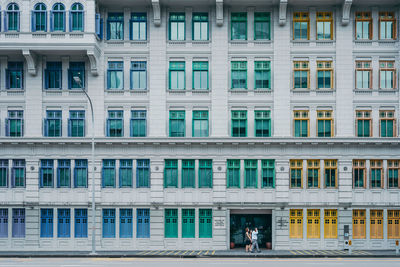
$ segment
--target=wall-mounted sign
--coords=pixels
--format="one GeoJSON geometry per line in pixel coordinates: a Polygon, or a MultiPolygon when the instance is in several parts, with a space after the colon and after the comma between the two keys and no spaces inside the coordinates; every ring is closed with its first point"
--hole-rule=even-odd
{"type": "Polygon", "coordinates": [[[214,217],[214,229],[225,229],[226,227],[226,218],[224,217],[214,217]]]}
{"type": "Polygon", "coordinates": [[[283,230],[288,228],[288,220],[283,217],[276,217],[276,226],[278,230],[283,230]]]}

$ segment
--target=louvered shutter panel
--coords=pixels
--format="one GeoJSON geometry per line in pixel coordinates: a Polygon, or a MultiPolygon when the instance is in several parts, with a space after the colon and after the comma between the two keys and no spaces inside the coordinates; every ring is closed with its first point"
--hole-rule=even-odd
{"type": "Polygon", "coordinates": [[[35,24],[36,19],[35,12],[33,11],[31,11],[31,28],[32,32],[36,32],[36,22],[35,24]]]}
{"type": "Polygon", "coordinates": [[[72,12],[71,11],[67,12],[69,13],[69,32],[72,32],[72,12]]]}
{"type": "Polygon", "coordinates": [[[7,32],[8,30],[8,15],[6,11],[4,11],[4,31],[7,32]]]}
{"type": "Polygon", "coordinates": [[[53,32],[54,30],[54,18],[53,11],[50,11],[50,31],[53,32]]]}

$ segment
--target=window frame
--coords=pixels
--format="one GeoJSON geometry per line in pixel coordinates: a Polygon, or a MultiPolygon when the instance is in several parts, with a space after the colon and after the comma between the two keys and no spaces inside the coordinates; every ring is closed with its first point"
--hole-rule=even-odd
{"type": "Polygon", "coordinates": [[[54,186],[54,160],[52,159],[41,159],[40,162],[40,188],[53,188],[54,186]],[[50,172],[45,174],[44,170],[46,170],[50,172]],[[47,175],[50,176],[52,177],[47,177],[47,175]],[[45,176],[46,174],[46,179],[45,181],[45,176]]]}
{"type": "Polygon", "coordinates": [[[24,90],[24,66],[23,62],[17,61],[19,62],[15,62],[9,61],[7,64],[7,69],[5,70],[6,74],[6,78],[5,81],[6,85],[6,89],[11,90],[24,90]]]}
{"type": "Polygon", "coordinates": [[[213,160],[211,159],[199,159],[198,172],[198,188],[213,188],[213,160]],[[210,172],[210,177],[203,177],[203,170],[207,175],[207,171],[210,172]]]}
{"type": "Polygon", "coordinates": [[[86,135],[86,111],[84,110],[70,110],[69,112],[68,127],[68,137],[85,137],[86,135]],[[79,123],[78,124],[75,128],[75,123],[79,123]],[[76,128],[76,131],[73,130],[76,128]]]}
{"type": "Polygon", "coordinates": [[[333,62],[328,60],[329,61],[317,61],[317,89],[322,90],[327,90],[329,89],[333,90],[334,89],[334,85],[333,66],[333,62]],[[319,78],[319,74],[321,71],[323,74],[323,78],[322,76],[323,82],[323,84],[327,83],[324,81],[327,79],[325,75],[325,72],[329,72],[330,74],[330,86],[329,88],[325,87],[320,87],[319,78]]]}
{"type": "Polygon", "coordinates": [[[207,61],[193,61],[192,64],[192,89],[195,90],[209,90],[209,62],[207,61]],[[202,78],[206,73],[207,79],[207,83],[206,87],[202,86],[202,78]],[[199,81],[200,87],[198,88],[196,88],[196,73],[199,73],[199,81]]]}
{"type": "Polygon", "coordinates": [[[309,137],[310,133],[310,124],[309,111],[307,110],[294,110],[293,113],[293,136],[299,138],[304,138],[309,137]],[[302,127],[304,120],[307,124],[307,136],[303,136],[303,125],[302,127]],[[300,129],[298,134],[296,134],[296,124],[297,120],[300,124],[300,129]]]}
{"type": "Polygon", "coordinates": [[[185,61],[170,61],[169,64],[169,85],[168,89],[171,90],[186,90],[186,65],[185,61]],[[176,74],[176,88],[172,88],[172,77],[174,74],[175,72],[176,74]],[[180,87],[178,83],[183,82],[183,87],[180,87]],[[183,72],[183,81],[180,81],[180,79],[183,72]]]}
{"type": "Polygon", "coordinates": [[[290,165],[290,189],[302,189],[303,187],[303,160],[301,159],[293,159],[289,161],[290,165]],[[295,177],[293,177],[293,175],[292,171],[297,171],[295,177]],[[300,185],[298,185],[298,180],[300,180],[300,185]],[[300,174],[297,173],[299,170],[300,172],[300,174]],[[297,176],[301,175],[300,176],[300,177],[297,176]]]}
{"type": "Polygon", "coordinates": [[[231,137],[246,137],[248,136],[247,131],[248,133],[248,129],[247,110],[231,110],[231,137]],[[241,125],[242,122],[245,122],[244,132],[243,134],[242,129],[243,127],[241,125]],[[235,136],[234,132],[234,128],[239,128],[238,129],[238,132],[235,136]],[[239,126],[234,127],[236,126],[233,125],[236,124],[237,122],[239,126]]]}
{"type": "Polygon", "coordinates": [[[52,90],[61,90],[62,88],[62,62],[48,62],[50,61],[46,62],[46,67],[44,76],[45,80],[45,89],[52,90]],[[52,86],[54,83],[54,87],[52,86]]]}
{"type": "Polygon", "coordinates": [[[261,179],[262,179],[261,183],[261,188],[275,188],[275,160],[273,159],[264,159],[262,160],[261,161],[261,179]],[[267,177],[267,175],[265,173],[272,170],[272,182],[271,186],[267,185],[271,183],[265,182],[264,183],[265,179],[271,179],[271,177],[267,177]]]}
{"type": "Polygon", "coordinates": [[[146,137],[147,135],[147,110],[131,110],[130,129],[130,137],[146,137]]]}
{"type": "Polygon", "coordinates": [[[387,180],[388,178],[387,184],[388,186],[387,187],[388,189],[395,188],[400,188],[399,174],[400,172],[400,160],[388,160],[387,163],[387,180]],[[397,170],[397,180],[395,180],[396,178],[395,176],[396,172],[397,170]],[[396,185],[397,182],[397,187],[396,185]]]}
{"type": "Polygon", "coordinates": [[[373,189],[381,188],[382,190],[384,187],[384,177],[383,160],[370,160],[370,168],[369,172],[370,178],[370,188],[373,189]],[[378,170],[379,172],[380,170],[380,176],[379,174],[378,170]],[[380,186],[379,184],[380,182],[380,186]]]}
{"type": "Polygon", "coordinates": [[[195,160],[193,159],[184,159],[182,160],[181,169],[181,187],[184,188],[194,188],[196,187],[195,182],[195,160]]]}
{"type": "Polygon", "coordinates": [[[9,31],[14,31],[19,32],[20,30],[20,12],[21,12],[18,4],[16,3],[11,3],[7,5],[7,8],[5,14],[6,18],[5,19],[6,21],[4,29],[6,32],[9,31]],[[13,22],[13,27],[10,27],[12,20],[13,22]],[[11,17],[12,15],[12,19],[11,17]]]}
{"type": "Polygon", "coordinates": [[[324,162],[324,172],[325,188],[329,188],[334,189],[338,188],[338,175],[337,160],[335,159],[325,159],[324,162]],[[334,181],[334,186],[331,185],[333,184],[329,182],[329,186],[328,184],[328,180],[327,173],[328,169],[330,171],[330,175],[333,170],[335,174],[334,181]]]}
{"type": "Polygon", "coordinates": [[[103,159],[102,162],[102,188],[116,188],[116,160],[114,159],[103,159]],[[105,178],[106,172],[106,171],[110,172],[111,178],[110,176],[110,181],[107,182],[105,178]]]}
{"type": "Polygon", "coordinates": [[[81,62],[70,62],[68,72],[68,89],[73,90],[78,90],[85,89],[86,80],[85,77],[85,62],[83,61],[81,62]],[[80,78],[81,82],[79,85],[74,79],[75,76],[77,76],[80,78]]]}
{"type": "Polygon", "coordinates": [[[43,3],[36,3],[31,13],[31,28],[32,32],[46,32],[47,30],[47,6],[43,3]],[[38,21],[38,17],[39,19],[39,24],[38,21]],[[45,22],[44,23],[44,24],[41,23],[45,22]]]}
{"type": "Polygon", "coordinates": [[[382,90],[393,90],[397,88],[397,72],[395,66],[395,61],[389,61],[391,60],[385,61],[381,60],[383,61],[379,61],[379,89],[382,90]],[[391,87],[387,87],[388,82],[385,78],[385,81],[386,87],[383,87],[382,84],[382,72],[392,72],[392,76],[391,87]]]}
{"type": "Polygon", "coordinates": [[[320,174],[321,170],[320,165],[320,160],[318,159],[316,160],[307,160],[307,188],[310,189],[319,189],[320,187],[320,174]],[[315,177],[315,171],[317,171],[317,177],[315,177]],[[315,181],[318,184],[316,185],[315,186],[315,181]],[[310,183],[310,181],[311,182],[311,186],[310,183]]]}
{"type": "Polygon", "coordinates": [[[108,13],[107,14],[107,40],[110,41],[120,41],[125,39],[124,36],[124,13],[120,12],[110,12],[108,13]],[[117,30],[113,35],[110,27],[111,23],[117,23],[116,27],[120,28],[115,30],[117,30]],[[117,38],[111,38],[112,36],[114,37],[115,36],[117,38]]]}
{"type": "Polygon", "coordinates": [[[268,89],[266,90],[271,90],[271,61],[255,61],[254,64],[254,90],[263,90],[268,89]],[[261,87],[257,86],[257,81],[261,81],[262,84],[264,80],[267,84],[267,86],[265,87],[261,87]],[[266,74],[266,79],[257,79],[257,74],[266,74]]]}
{"type": "Polygon", "coordinates": [[[133,90],[147,90],[148,87],[147,82],[147,61],[131,61],[130,74],[130,89],[133,90]],[[134,87],[135,81],[134,83],[134,78],[133,78],[135,73],[139,74],[138,75],[139,83],[139,87],[134,87]],[[144,77],[144,79],[144,87],[141,86],[143,81],[142,81],[144,77]],[[142,76],[144,72],[144,76],[143,78],[142,76]]]}
{"type": "Polygon", "coordinates": [[[378,28],[379,36],[379,40],[396,40],[397,38],[397,22],[395,14],[395,12],[379,12],[379,21],[378,28]],[[392,33],[392,38],[382,38],[381,26],[382,24],[380,23],[384,23],[387,22],[392,22],[392,28],[391,35],[392,33]]]}
{"type": "Polygon", "coordinates": [[[212,238],[213,236],[212,230],[213,226],[212,220],[213,218],[212,213],[212,209],[199,209],[199,238],[212,238]]]}
{"type": "Polygon", "coordinates": [[[185,41],[186,39],[186,16],[185,12],[170,12],[168,18],[168,33],[169,41],[185,41]],[[173,38],[172,33],[172,28],[174,23],[176,23],[176,33],[176,38],[173,38]],[[181,28],[183,24],[183,36],[181,36],[181,32],[179,32],[180,26],[181,28]]]}
{"type": "Polygon", "coordinates": [[[384,238],[383,229],[384,231],[383,224],[384,220],[383,213],[384,212],[383,210],[379,210],[371,209],[370,212],[370,216],[369,220],[370,226],[370,239],[382,239],[384,238]]]}
{"type": "MultiPolygon", "coordinates": [[[[369,12],[355,12],[355,40],[372,40],[373,36],[373,21],[372,17],[371,12],[367,11],[369,12]],[[357,31],[358,31],[358,27],[357,26],[358,22],[369,22],[368,29],[368,38],[359,37],[357,31]]],[[[364,33],[364,25],[362,25],[361,33],[363,37],[364,33]]]]}
{"type": "Polygon", "coordinates": [[[145,12],[132,12],[131,15],[130,22],[129,20],[130,40],[133,41],[147,41],[147,13],[145,12]],[[138,38],[134,39],[133,32],[133,28],[134,23],[138,23],[138,38]],[[144,39],[142,35],[142,31],[143,29],[141,28],[143,23],[144,23],[144,39]]]}
{"type": "MultiPolygon", "coordinates": [[[[366,165],[366,160],[358,160],[354,159],[353,162],[353,175],[352,173],[353,179],[352,177],[353,183],[353,189],[366,189],[366,175],[367,170],[366,165]],[[363,182],[362,186],[356,185],[356,172],[358,172],[358,176],[360,175],[359,171],[362,171],[362,176],[361,181],[363,182]]],[[[359,180],[357,184],[361,183],[360,182],[359,180]]],[[[360,180],[360,178],[357,179],[360,180]]]]}
{"type": "Polygon", "coordinates": [[[271,110],[255,110],[254,113],[255,122],[254,127],[254,136],[257,137],[271,137],[272,133],[271,114],[271,110]],[[257,126],[260,123],[262,123],[263,128],[261,129],[262,133],[260,134],[256,132],[259,130],[257,126]],[[266,123],[267,127],[267,129],[264,128],[266,123]],[[264,132],[265,130],[265,134],[264,132]]]}
{"type": "Polygon", "coordinates": [[[119,162],[119,170],[118,174],[119,178],[119,188],[133,188],[133,160],[131,159],[120,159],[119,162]],[[127,177],[124,176],[127,175],[127,177]],[[123,179],[126,178],[128,179],[123,179]]]}
{"type": "Polygon", "coordinates": [[[43,132],[44,132],[43,136],[46,137],[62,137],[62,110],[46,110],[46,118],[44,119],[44,123],[43,132]],[[51,126],[54,125],[53,127],[51,126]]]}
{"type": "Polygon", "coordinates": [[[178,160],[176,159],[165,159],[164,162],[164,188],[178,188],[178,176],[179,178],[178,169],[178,160]],[[169,171],[171,171],[171,178],[170,176],[171,181],[167,181],[167,171],[171,170],[169,171]]]}
{"type": "Polygon", "coordinates": [[[66,30],[66,9],[64,4],[58,2],[54,4],[51,10],[50,15],[50,31],[53,32],[65,32],[66,30]],[[57,24],[61,23],[61,25],[57,24]]]}
{"type": "Polygon", "coordinates": [[[271,40],[271,13],[269,12],[254,12],[254,40],[271,40]],[[258,38],[256,27],[257,24],[263,24],[261,23],[266,23],[267,25],[267,31],[266,38],[258,38]]]}
{"type": "Polygon", "coordinates": [[[333,111],[331,110],[317,110],[317,124],[316,131],[317,137],[333,137],[334,135],[334,128],[333,111]],[[326,127],[325,122],[329,122],[330,128],[330,135],[328,135],[326,134],[325,125],[326,127]],[[319,123],[322,122],[323,122],[323,126],[324,130],[322,135],[320,135],[319,128],[319,123]]]}
{"type": "Polygon", "coordinates": [[[88,160],[86,159],[75,159],[74,172],[74,188],[87,188],[88,186],[88,160]],[[79,177],[79,171],[82,170],[85,175],[84,185],[80,185],[79,181],[78,183],[79,177]]]}
{"type": "Polygon", "coordinates": [[[70,23],[69,21],[70,27],[70,32],[84,32],[85,21],[84,16],[85,14],[84,7],[81,3],[77,2],[71,5],[71,8],[69,16],[70,16],[70,23]],[[77,22],[77,26],[76,24],[77,22]]]}
{"type": "Polygon", "coordinates": [[[150,238],[150,209],[142,208],[138,208],[136,209],[137,215],[137,219],[136,238],[150,238]]]}
{"type": "Polygon", "coordinates": [[[133,236],[133,209],[131,208],[120,208],[119,211],[119,238],[132,238],[133,236]]]}
{"type": "Polygon", "coordinates": [[[185,110],[170,110],[169,113],[169,137],[185,137],[186,135],[186,114],[185,110]],[[183,124],[183,132],[173,131],[172,126],[174,126],[170,123],[175,122],[174,124],[179,123],[181,128],[182,124],[183,124]]]}
{"type": "Polygon", "coordinates": [[[178,238],[178,209],[165,209],[164,211],[164,215],[165,219],[164,226],[165,231],[164,232],[164,238],[178,238]]]}
{"type": "Polygon", "coordinates": [[[316,12],[316,40],[333,40],[334,38],[334,29],[333,16],[332,12],[316,12]],[[326,35],[325,30],[325,23],[329,23],[328,22],[330,23],[330,28],[329,26],[330,32],[330,38],[319,38],[318,27],[318,23],[323,23],[324,27],[323,28],[323,35],[326,35]]]}
{"type": "Polygon", "coordinates": [[[6,131],[5,135],[8,137],[23,137],[24,135],[24,111],[22,110],[8,110],[7,112],[8,116],[5,121],[5,131],[6,131]],[[12,131],[11,127],[14,121],[15,121],[16,127],[15,131],[12,131]]]}
{"type": "Polygon", "coordinates": [[[115,223],[116,225],[116,209],[114,208],[103,208],[102,211],[102,219],[101,217],[102,223],[102,238],[115,238],[116,236],[115,223]]]}
{"type": "Polygon", "coordinates": [[[227,188],[241,188],[241,160],[239,159],[227,159],[227,188]],[[232,172],[232,183],[229,181],[231,180],[230,178],[232,172]]]}
{"type": "MultiPolygon", "coordinates": [[[[293,30],[292,32],[293,36],[292,35],[293,40],[297,41],[299,40],[303,40],[305,41],[310,40],[310,21],[309,12],[293,12],[293,22],[292,26],[293,30]],[[300,26],[302,26],[302,23],[307,23],[307,35],[305,39],[301,33],[299,37],[296,37],[296,23],[300,23],[300,26]]],[[[302,30],[302,27],[300,27],[300,32],[299,30],[300,34],[302,30]]]]}
{"type": "Polygon", "coordinates": [[[26,186],[26,161],[23,159],[13,159],[12,167],[11,172],[11,187],[14,188],[25,188],[26,186]],[[22,170],[23,177],[18,177],[17,176],[22,170]],[[18,178],[19,182],[17,185],[17,178],[18,178]],[[19,184],[22,183],[22,185],[19,184]]]}
{"type": "Polygon", "coordinates": [[[184,209],[186,208],[182,209],[182,238],[195,238],[195,232],[196,234],[195,227],[195,217],[196,219],[195,213],[195,209],[184,209]]]}
{"type": "Polygon", "coordinates": [[[293,61],[293,89],[296,90],[309,90],[310,88],[310,74],[309,61],[293,61]],[[304,72],[306,72],[307,76],[307,85],[306,87],[302,87],[302,86],[304,83],[303,78],[304,80],[303,73],[304,72]],[[296,79],[300,79],[299,80],[299,82],[300,86],[296,86],[296,79]],[[296,77],[296,73],[298,72],[300,76],[297,78],[296,77]]]}
{"type": "MultiPolygon", "coordinates": [[[[9,186],[9,160],[7,159],[0,159],[0,187],[3,188],[8,188],[9,186]]],[[[1,219],[0,221],[1,223],[1,219]]]]}
{"type": "Polygon", "coordinates": [[[108,61],[107,76],[107,90],[124,90],[124,62],[122,61],[108,61]],[[115,84],[112,84],[112,76],[116,77],[115,78],[115,84]],[[120,86],[117,85],[118,81],[118,78],[120,78],[120,86]]]}
{"type": "Polygon", "coordinates": [[[41,208],[40,211],[41,216],[40,217],[40,238],[53,238],[54,234],[54,209],[52,208],[41,208]]]}
{"type": "Polygon", "coordinates": [[[57,162],[57,188],[71,188],[71,160],[67,159],[58,159],[57,162]],[[67,177],[68,181],[63,181],[66,182],[68,183],[66,184],[62,183],[62,180],[66,179],[67,177]],[[63,174],[64,172],[64,176],[63,174]]]}
{"type": "Polygon", "coordinates": [[[209,39],[209,28],[210,30],[209,23],[209,14],[206,12],[194,12],[192,15],[192,40],[195,41],[208,41],[209,39]],[[204,40],[204,38],[202,38],[202,29],[203,23],[207,23],[207,36],[204,40]],[[196,29],[195,24],[198,24],[196,23],[200,23],[200,39],[196,39],[195,36],[196,29]]]}
{"type": "Polygon", "coordinates": [[[106,123],[106,137],[124,137],[124,110],[108,110],[107,114],[108,114],[107,120],[106,123]],[[112,129],[112,122],[116,123],[120,122],[121,123],[120,127],[112,129]]]}
{"type": "Polygon", "coordinates": [[[69,208],[57,208],[57,237],[60,238],[70,238],[71,236],[71,209],[69,208]]]}
{"type": "Polygon", "coordinates": [[[253,188],[257,189],[258,187],[258,160],[254,159],[245,159],[244,162],[244,188],[253,188]]]}
{"type": "Polygon", "coordinates": [[[209,111],[207,110],[193,110],[192,113],[192,137],[209,137],[209,111]],[[204,122],[205,120],[207,125],[206,134],[204,135],[202,134],[204,130],[202,127],[202,122],[204,122]],[[200,123],[200,129],[197,129],[195,126],[197,121],[198,122],[200,123]],[[195,133],[198,132],[198,134],[195,133]]]}
{"type": "Polygon", "coordinates": [[[247,65],[247,61],[231,61],[231,90],[249,89],[248,88],[248,76],[247,65]],[[244,73],[245,81],[243,81],[242,76],[244,73]]]}
{"type": "Polygon", "coordinates": [[[230,17],[231,19],[230,24],[231,32],[230,30],[231,36],[230,36],[231,41],[246,41],[248,38],[247,12],[231,12],[230,17]],[[244,23],[245,29],[244,39],[243,37],[242,39],[243,33],[239,33],[240,37],[238,38],[235,37],[233,32],[234,32],[233,28],[235,23],[244,23]]]}
{"type": "Polygon", "coordinates": [[[26,234],[26,225],[25,221],[26,217],[25,216],[26,212],[25,208],[12,208],[12,237],[15,238],[25,238],[26,234]]]}
{"type": "Polygon", "coordinates": [[[75,214],[74,219],[74,231],[75,229],[74,237],[77,238],[87,238],[88,236],[88,214],[87,209],[79,209],[75,208],[74,210],[75,214]]]}
{"type": "Polygon", "coordinates": [[[356,137],[372,137],[373,136],[372,119],[371,113],[373,113],[369,110],[356,110],[356,126],[355,124],[356,137]],[[369,134],[368,136],[364,133],[365,127],[365,125],[364,125],[367,121],[369,124],[369,134]],[[362,121],[362,126],[363,124],[362,131],[362,135],[359,135],[359,125],[358,127],[359,121],[362,121]]]}

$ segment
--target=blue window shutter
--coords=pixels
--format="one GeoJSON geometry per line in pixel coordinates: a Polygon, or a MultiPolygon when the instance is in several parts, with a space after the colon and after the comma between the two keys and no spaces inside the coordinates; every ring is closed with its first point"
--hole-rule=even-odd
{"type": "Polygon", "coordinates": [[[71,89],[72,87],[72,74],[70,69],[68,69],[68,89],[71,89]]]}
{"type": "Polygon", "coordinates": [[[133,32],[132,25],[132,20],[130,20],[129,23],[129,39],[132,40],[132,30],[133,32]]]}
{"type": "Polygon", "coordinates": [[[73,135],[71,133],[71,119],[68,119],[68,136],[69,136],[73,135]]]}
{"type": "Polygon", "coordinates": [[[9,130],[9,119],[5,119],[5,126],[6,136],[9,136],[10,135],[9,130]]]}
{"type": "Polygon", "coordinates": [[[103,40],[103,36],[104,32],[103,34],[104,28],[104,21],[101,17],[100,20],[100,39],[103,40]]]}
{"type": "Polygon", "coordinates": [[[50,31],[53,32],[54,30],[54,20],[53,11],[50,11],[50,31]]]}
{"type": "Polygon", "coordinates": [[[15,184],[15,170],[13,167],[11,170],[11,178],[10,176],[11,180],[11,187],[14,188],[15,184]]]}
{"type": "Polygon", "coordinates": [[[107,23],[107,40],[110,40],[110,25],[111,24],[107,23]]]}
{"type": "Polygon", "coordinates": [[[17,15],[17,32],[21,31],[20,30],[20,13],[18,10],[17,15]]]}
{"type": "Polygon", "coordinates": [[[86,12],[81,12],[82,16],[82,32],[86,31],[85,30],[85,15],[84,17],[85,13],[86,12]]]}
{"type": "Polygon", "coordinates": [[[40,172],[39,176],[40,174],[39,181],[39,185],[41,189],[43,186],[43,171],[41,167],[40,168],[40,172]]]}
{"type": "Polygon", "coordinates": [[[21,128],[22,132],[22,136],[24,136],[24,120],[22,120],[22,130],[21,128]]]}
{"type": "Polygon", "coordinates": [[[4,11],[4,31],[7,32],[8,30],[8,15],[6,11],[4,11]]]}
{"type": "Polygon", "coordinates": [[[110,89],[110,70],[107,70],[107,89],[110,89]]]}
{"type": "Polygon", "coordinates": [[[10,73],[8,69],[6,69],[6,89],[10,89],[10,73]]]}
{"type": "Polygon", "coordinates": [[[69,32],[72,32],[72,13],[73,12],[69,11],[69,32]]]}
{"type": "Polygon", "coordinates": [[[67,12],[63,11],[63,32],[67,31],[66,30],[66,13],[67,12]]]}
{"type": "Polygon", "coordinates": [[[47,32],[47,25],[48,23],[47,19],[48,15],[47,17],[47,12],[45,12],[45,32],[47,32]]]}
{"type": "Polygon", "coordinates": [[[47,120],[48,119],[44,119],[43,122],[43,134],[46,138],[48,135],[47,120]]]}
{"type": "Polygon", "coordinates": [[[24,72],[22,67],[21,72],[21,89],[25,88],[24,87],[24,72]]]}
{"type": "Polygon", "coordinates": [[[73,174],[74,172],[74,188],[76,188],[77,184],[77,179],[76,181],[77,175],[77,170],[75,166],[74,170],[73,174]]]}
{"type": "Polygon", "coordinates": [[[45,89],[48,89],[49,85],[48,81],[49,73],[47,69],[45,71],[45,76],[44,74],[45,80],[45,89]]]}
{"type": "Polygon", "coordinates": [[[110,127],[109,119],[107,119],[106,124],[106,136],[108,137],[111,135],[109,134],[110,132],[109,126],[110,127]]]}
{"type": "Polygon", "coordinates": [[[60,186],[60,168],[57,168],[57,183],[56,187],[59,188],[60,186]]]}
{"type": "Polygon", "coordinates": [[[102,186],[104,189],[105,185],[104,187],[105,183],[104,184],[105,173],[104,168],[102,168],[102,186]]]}
{"type": "Polygon", "coordinates": [[[32,32],[35,32],[36,31],[36,27],[35,20],[36,22],[35,12],[33,11],[31,11],[31,26],[32,32]]]}

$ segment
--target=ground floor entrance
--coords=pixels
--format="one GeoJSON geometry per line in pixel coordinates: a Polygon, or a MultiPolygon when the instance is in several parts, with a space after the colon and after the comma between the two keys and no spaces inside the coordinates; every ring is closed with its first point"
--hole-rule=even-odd
{"type": "Polygon", "coordinates": [[[258,240],[259,246],[265,248],[267,242],[272,242],[272,210],[239,210],[230,210],[230,242],[233,242],[235,247],[245,247],[245,229],[248,228],[252,230],[257,227],[259,232],[258,236],[258,240]]]}

